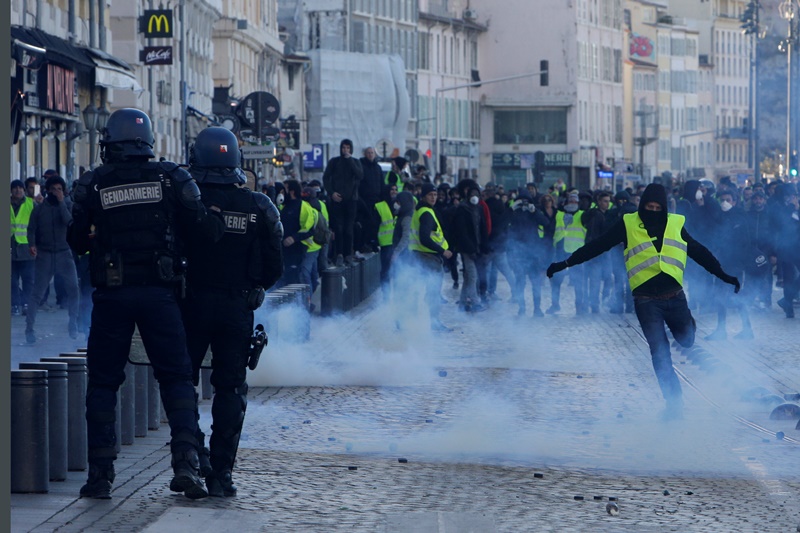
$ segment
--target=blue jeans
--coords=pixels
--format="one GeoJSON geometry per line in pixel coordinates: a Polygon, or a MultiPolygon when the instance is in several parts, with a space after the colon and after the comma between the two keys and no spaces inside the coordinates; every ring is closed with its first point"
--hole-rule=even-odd
{"type": "Polygon", "coordinates": [[[305,284],[310,286],[311,294],[313,294],[319,284],[319,276],[317,267],[318,257],[321,250],[317,250],[312,252],[306,251],[305,255],[300,266],[300,270],[299,275],[300,283],[305,284]]]}
{"type": "Polygon", "coordinates": [[[696,326],[688,306],[685,295],[682,290],[677,296],[668,299],[634,298],[635,311],[644,335],[649,345],[654,370],[664,398],[669,405],[680,405],[682,401],[682,392],[678,377],[673,369],[669,342],[666,332],[665,325],[669,328],[677,342],[682,346],[687,348],[692,346],[695,338],[696,326]]]}

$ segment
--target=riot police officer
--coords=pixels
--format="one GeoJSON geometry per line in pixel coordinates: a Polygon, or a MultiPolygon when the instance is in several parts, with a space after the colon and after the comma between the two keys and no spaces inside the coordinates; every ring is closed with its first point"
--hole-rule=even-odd
{"type": "MultiPolygon", "coordinates": [[[[225,233],[220,241],[212,245],[191,241],[188,250],[188,294],[184,311],[184,320],[195,385],[199,380],[199,369],[210,345],[212,355],[212,369],[211,380],[214,390],[212,409],[212,433],[210,439],[210,464],[207,449],[201,451],[201,471],[206,477],[206,486],[211,496],[234,496],[237,490],[231,479],[247,404],[246,374],[254,327],[254,311],[263,301],[264,291],[272,286],[283,274],[282,245],[283,231],[278,210],[267,196],[245,188],[245,177],[240,167],[241,159],[236,136],[225,128],[211,127],[200,132],[190,151],[190,173],[200,186],[203,203],[220,207],[225,221],[225,233]]],[[[203,446],[205,436],[198,431],[198,439],[203,446]]]]}
{"type": "Polygon", "coordinates": [[[94,304],[87,350],[88,376],[86,407],[89,470],[87,483],[79,490],[82,497],[109,499],[114,476],[116,392],[125,379],[124,369],[129,353],[134,326],[138,327],[160,388],[161,398],[170,424],[173,477],[169,488],[195,500],[208,495],[199,473],[197,430],[197,407],[189,358],[178,300],[183,276],[179,243],[189,233],[197,233],[210,242],[221,239],[224,228],[221,216],[209,214],[201,202],[199,189],[188,173],[171,162],[152,162],[154,140],[150,118],[139,109],[125,108],[111,113],[100,141],[102,165],[82,175],[74,191],[73,223],[70,229],[70,244],[78,254],[90,252],[90,270],[94,304]]]}

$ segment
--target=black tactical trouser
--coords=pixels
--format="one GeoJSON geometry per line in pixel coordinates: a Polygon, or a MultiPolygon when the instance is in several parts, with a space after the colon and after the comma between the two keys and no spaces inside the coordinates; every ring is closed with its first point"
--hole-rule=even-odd
{"type": "MultiPolygon", "coordinates": [[[[192,361],[194,384],[199,383],[200,366],[210,346],[212,354],[212,367],[211,382],[215,391],[212,407],[212,434],[210,440],[210,458],[212,468],[217,472],[232,470],[237,452],[247,405],[247,386],[246,381],[247,361],[254,325],[254,315],[247,305],[247,291],[228,289],[196,289],[191,290],[185,306],[184,319],[190,356],[192,361]]],[[[202,443],[205,437],[198,428],[198,440],[202,443]]]]}
{"type": "Polygon", "coordinates": [[[187,350],[180,310],[173,288],[157,286],[129,286],[116,288],[97,288],[93,294],[92,320],[87,349],[88,379],[86,406],[89,458],[90,463],[108,465],[116,458],[115,408],[117,400],[116,393],[125,378],[124,370],[128,359],[134,327],[137,326],[149,359],[152,364],[171,429],[171,449],[173,453],[196,449],[197,409],[194,388],[191,381],[192,369],[187,350]]]}

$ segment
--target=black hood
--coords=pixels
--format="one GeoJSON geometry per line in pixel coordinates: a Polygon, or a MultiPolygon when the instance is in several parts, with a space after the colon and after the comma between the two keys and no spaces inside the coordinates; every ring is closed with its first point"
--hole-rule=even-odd
{"type": "Polygon", "coordinates": [[[345,145],[349,146],[351,156],[353,153],[353,144],[351,140],[349,139],[343,139],[340,143],[340,155],[342,155],[342,149],[345,145]]]}
{"type": "Polygon", "coordinates": [[[689,180],[685,182],[683,190],[683,198],[692,203],[696,202],[695,198],[696,192],[699,188],[701,184],[699,180],[689,180]]]}
{"type": "Polygon", "coordinates": [[[666,190],[662,184],[651,183],[644,190],[641,197],[638,209],[639,216],[648,230],[664,226],[666,225],[668,210],[666,190]],[[646,210],[645,207],[649,202],[656,202],[662,207],[660,212],[646,210]]]}
{"type": "Polygon", "coordinates": [[[392,185],[390,184],[385,184],[381,188],[380,200],[387,202],[391,208],[392,200],[390,193],[392,185]]]}

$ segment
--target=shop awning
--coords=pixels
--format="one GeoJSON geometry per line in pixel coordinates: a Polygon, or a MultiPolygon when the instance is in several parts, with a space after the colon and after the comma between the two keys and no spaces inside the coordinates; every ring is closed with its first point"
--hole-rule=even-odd
{"type": "Polygon", "coordinates": [[[86,47],[85,52],[95,65],[95,85],[116,89],[129,90],[138,93],[144,91],[136,78],[132,68],[126,62],[107,53],[101,50],[86,47]]]}
{"type": "Polygon", "coordinates": [[[67,68],[86,71],[92,69],[94,65],[81,48],[66,40],[38,29],[30,27],[11,26],[11,37],[23,43],[46,50],[45,55],[47,61],[52,62],[67,68]]]}

